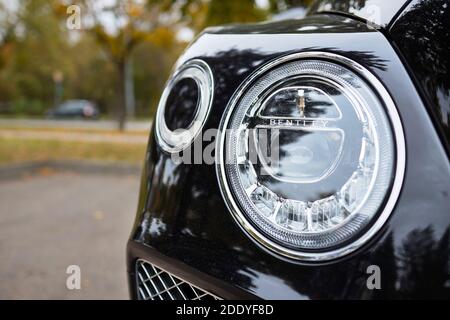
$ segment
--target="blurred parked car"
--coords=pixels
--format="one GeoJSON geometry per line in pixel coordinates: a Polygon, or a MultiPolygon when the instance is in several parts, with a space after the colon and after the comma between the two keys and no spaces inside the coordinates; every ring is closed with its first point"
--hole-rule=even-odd
{"type": "Polygon", "coordinates": [[[59,105],[59,106],[48,111],[47,116],[51,118],[78,118],[93,119],[97,119],[99,115],[99,111],[95,104],[91,101],[85,100],[68,100],[59,105]]]}

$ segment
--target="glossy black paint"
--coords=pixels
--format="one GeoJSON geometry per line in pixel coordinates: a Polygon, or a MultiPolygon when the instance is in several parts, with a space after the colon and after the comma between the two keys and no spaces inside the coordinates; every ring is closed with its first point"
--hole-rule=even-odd
{"type": "Polygon", "coordinates": [[[167,270],[181,275],[186,279],[226,298],[241,297],[257,297],[269,299],[434,298],[450,298],[448,284],[450,220],[450,165],[444,149],[431,120],[402,62],[383,34],[353,19],[331,15],[318,15],[303,20],[209,29],[197,38],[179,60],[178,66],[193,58],[203,59],[211,67],[215,82],[213,106],[204,129],[217,128],[227,103],[242,81],[263,64],[277,57],[294,52],[317,50],[341,54],[358,62],[370,70],[384,83],[397,105],[405,130],[407,149],[407,165],[404,185],[396,207],[390,219],[382,230],[371,242],[355,253],[342,259],[319,265],[301,264],[272,255],[249,239],[234,221],[227,209],[219,189],[214,164],[188,165],[175,163],[157,144],[152,130],[143,174],[138,213],[128,248],[128,269],[130,273],[130,290],[134,298],[134,260],[140,256],[164,265],[167,270]],[[382,290],[367,290],[367,266],[376,264],[382,269],[382,290]]]}
{"type": "Polygon", "coordinates": [[[394,43],[401,52],[415,79],[439,131],[450,156],[450,30],[450,4],[448,0],[414,0],[393,24],[389,31],[394,43]]]}
{"type": "Polygon", "coordinates": [[[347,15],[366,20],[379,27],[387,27],[405,5],[406,5],[412,0],[337,0],[318,0],[314,2],[309,11],[310,14],[313,14],[326,12],[330,13],[330,12],[347,15]]]}

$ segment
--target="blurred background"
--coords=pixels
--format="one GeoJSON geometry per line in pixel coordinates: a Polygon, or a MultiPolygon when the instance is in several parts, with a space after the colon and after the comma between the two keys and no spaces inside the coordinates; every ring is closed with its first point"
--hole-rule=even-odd
{"type": "Polygon", "coordinates": [[[177,58],[192,39],[204,28],[213,25],[293,18],[302,18],[311,1],[291,0],[99,0],[95,1],[31,0],[0,0],[0,299],[128,299],[125,263],[125,246],[133,222],[138,198],[140,165],[143,161],[151,120],[155,113],[161,91],[177,58]],[[78,265],[81,271],[81,290],[69,290],[66,285],[69,265],[78,265]]]}

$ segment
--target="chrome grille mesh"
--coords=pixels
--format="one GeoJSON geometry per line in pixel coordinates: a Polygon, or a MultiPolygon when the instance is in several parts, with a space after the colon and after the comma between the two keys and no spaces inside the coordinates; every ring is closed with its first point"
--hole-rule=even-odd
{"type": "Polygon", "coordinates": [[[138,260],[136,264],[137,292],[139,300],[220,300],[220,298],[197,287],[167,272],[144,260],[138,260]]]}

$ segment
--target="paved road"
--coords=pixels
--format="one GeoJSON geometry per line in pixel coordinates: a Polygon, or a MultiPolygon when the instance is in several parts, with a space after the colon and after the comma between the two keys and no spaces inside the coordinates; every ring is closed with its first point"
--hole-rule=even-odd
{"type": "MultiPolygon", "coordinates": [[[[10,119],[0,118],[0,126],[11,126],[25,128],[73,128],[94,129],[98,129],[113,130],[117,129],[117,121],[107,120],[88,121],[84,120],[62,120],[40,119],[10,119]]],[[[129,131],[148,131],[150,127],[151,121],[127,121],[125,129],[129,131]]]]}
{"type": "Polygon", "coordinates": [[[148,134],[142,134],[114,133],[116,134],[104,133],[103,131],[87,132],[70,131],[70,129],[64,132],[56,131],[42,131],[31,129],[22,129],[18,130],[2,129],[0,126],[0,138],[17,138],[21,139],[46,140],[80,141],[81,142],[104,142],[115,143],[138,144],[146,144],[148,140],[148,134]]]}
{"type": "Polygon", "coordinates": [[[136,208],[139,184],[137,176],[131,175],[56,173],[43,169],[39,174],[12,180],[0,180],[0,299],[127,299],[128,295],[126,279],[125,246],[133,221],[136,208]],[[81,290],[67,290],[66,285],[66,268],[70,265],[78,265],[81,269],[81,290]]]}

